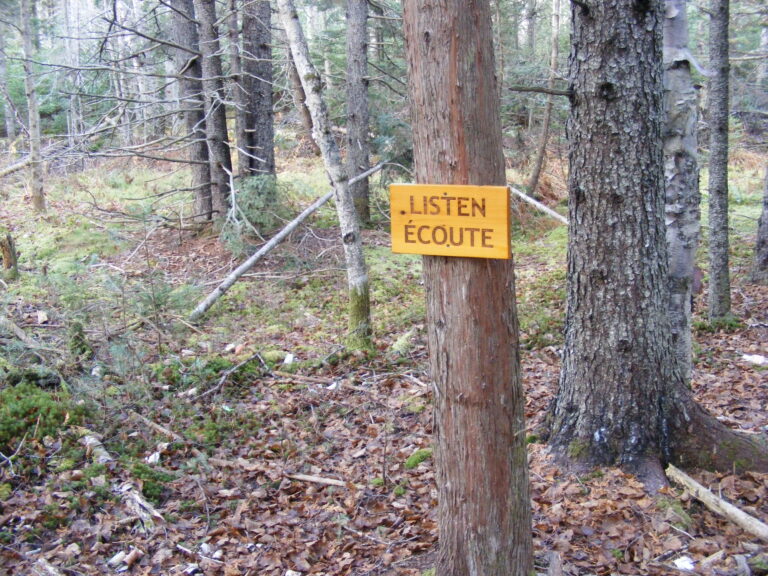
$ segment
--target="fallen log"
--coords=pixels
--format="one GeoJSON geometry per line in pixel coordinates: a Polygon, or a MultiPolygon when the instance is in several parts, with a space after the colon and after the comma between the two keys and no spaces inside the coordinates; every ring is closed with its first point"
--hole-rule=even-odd
{"type": "MultiPolygon", "coordinates": [[[[305,220],[333,197],[335,191],[330,191],[318,199],[300,214],[260,249],[239,266],[216,287],[206,298],[201,301],[191,313],[189,317],[190,322],[197,322],[213,305],[224,294],[249,270],[262,258],[277,246],[305,220]]],[[[349,180],[350,185],[369,176],[382,168],[386,163],[381,163],[369,170],[349,180]]]]}
{"type": "Polygon", "coordinates": [[[685,487],[693,497],[700,501],[711,510],[719,514],[737,525],[746,531],[768,542],[768,525],[753,517],[737,507],[721,499],[682,471],[670,464],[666,470],[667,476],[685,487]]]}

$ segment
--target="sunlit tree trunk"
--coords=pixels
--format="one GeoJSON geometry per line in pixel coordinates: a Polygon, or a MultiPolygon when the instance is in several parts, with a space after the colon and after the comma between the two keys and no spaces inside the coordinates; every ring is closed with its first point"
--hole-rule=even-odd
{"type": "Polygon", "coordinates": [[[762,211],[758,224],[757,237],[755,251],[755,261],[751,276],[751,280],[757,283],[768,284],[768,164],[765,170],[762,211]]]}
{"type": "Polygon", "coordinates": [[[16,138],[16,130],[15,111],[8,90],[8,74],[5,42],[7,30],[4,25],[0,24],[0,98],[3,102],[3,111],[6,135],[10,143],[16,138]]]}
{"type": "Polygon", "coordinates": [[[29,149],[30,159],[29,185],[30,185],[33,207],[38,212],[46,212],[46,200],[43,185],[43,168],[41,152],[41,132],[40,119],[37,98],[34,69],[32,61],[36,53],[35,46],[37,34],[37,24],[33,21],[34,13],[34,0],[21,0],[22,42],[24,57],[24,86],[28,112],[29,149]]]}
{"type": "Polygon", "coordinates": [[[697,95],[692,81],[690,55],[688,48],[688,26],[686,14],[686,0],[666,0],[665,7],[663,56],[665,100],[664,146],[665,210],[669,267],[669,283],[670,295],[669,314],[675,351],[686,381],[690,380],[692,363],[691,300],[692,286],[700,227],[700,210],[699,175],[697,157],[697,95]]]}
{"type": "MultiPolygon", "coordinates": [[[[520,372],[513,261],[426,256],[423,262],[427,303],[430,368],[435,387],[435,430],[440,546],[436,573],[443,576],[529,575],[532,571],[531,519],[525,441],[524,404],[520,372]]],[[[438,3],[428,0],[405,0],[404,18],[416,179],[418,183],[506,185],[491,29],[489,1],[448,0],[438,3]]]]}
{"type": "Polygon", "coordinates": [[[668,315],[668,263],[664,217],[664,162],[662,146],[662,2],[639,3],[634,0],[605,0],[572,5],[573,30],[570,69],[573,97],[568,129],[570,147],[568,285],[564,356],[559,390],[550,413],[550,441],[553,451],[564,459],[590,465],[620,465],[659,482],[662,463],[717,469],[768,469],[767,448],[749,437],[738,435],[704,412],[693,400],[677,362],[668,315]]]}
{"type": "Polygon", "coordinates": [[[248,99],[246,113],[247,134],[250,173],[275,175],[274,138],[274,122],[272,88],[273,76],[271,18],[271,9],[270,2],[266,0],[259,0],[255,2],[248,2],[243,10],[243,81],[248,99]]]}
{"type": "Polygon", "coordinates": [[[710,320],[722,320],[731,315],[731,306],[729,265],[728,210],[728,162],[729,78],[729,0],[710,0],[710,67],[712,75],[710,79],[708,111],[710,136],[709,186],[709,290],[708,299],[710,320]]]}
{"type": "MultiPolygon", "coordinates": [[[[368,134],[369,126],[367,37],[368,0],[348,0],[347,5],[347,148],[346,166],[349,176],[353,177],[369,169],[369,141],[368,134]]],[[[369,183],[366,177],[350,187],[361,223],[367,223],[370,219],[369,194],[369,183]]]]}
{"type": "Polygon", "coordinates": [[[322,87],[319,74],[309,59],[309,50],[292,0],[278,0],[280,19],[285,29],[293,59],[307,98],[306,104],[313,120],[313,136],[321,151],[326,169],[333,187],[345,257],[348,283],[349,307],[349,327],[348,346],[355,348],[366,348],[371,346],[370,300],[367,268],[362,248],[362,240],[359,221],[338,147],[334,138],[325,102],[322,97],[322,87]]]}
{"type": "Polygon", "coordinates": [[[221,220],[226,217],[230,204],[232,165],[229,144],[224,94],[222,65],[215,7],[215,3],[204,0],[194,0],[194,7],[197,20],[201,55],[202,84],[205,98],[206,132],[210,164],[212,188],[212,207],[215,219],[221,220]]]}
{"type": "Polygon", "coordinates": [[[169,0],[174,10],[172,15],[171,26],[173,41],[186,49],[173,49],[173,57],[177,74],[181,75],[179,82],[179,99],[183,114],[187,140],[188,158],[191,163],[192,185],[194,192],[194,214],[196,218],[210,220],[213,214],[210,163],[205,128],[205,117],[202,81],[201,56],[199,52],[199,39],[194,17],[193,0],[169,0]]]}

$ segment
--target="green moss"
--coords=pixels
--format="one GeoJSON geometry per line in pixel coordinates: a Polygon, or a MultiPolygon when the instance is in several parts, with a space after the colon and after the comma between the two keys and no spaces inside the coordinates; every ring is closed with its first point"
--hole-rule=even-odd
{"type": "Polygon", "coordinates": [[[589,446],[587,442],[581,439],[572,440],[567,449],[567,453],[569,457],[574,460],[581,460],[586,456],[589,446]]]}
{"type": "Polygon", "coordinates": [[[13,489],[11,484],[7,483],[2,483],[4,484],[0,484],[0,500],[5,500],[9,498],[12,493],[13,489]]]}
{"type": "Polygon", "coordinates": [[[399,485],[394,488],[393,493],[394,496],[399,497],[403,496],[406,492],[406,488],[401,485],[399,485]]]}
{"type": "Polygon", "coordinates": [[[142,481],[142,492],[144,496],[157,505],[161,504],[167,492],[167,484],[175,480],[175,476],[168,472],[154,468],[141,462],[135,462],[132,468],[133,476],[142,481]]]}
{"type": "Polygon", "coordinates": [[[433,450],[430,447],[425,449],[420,449],[416,451],[406,460],[404,465],[406,469],[410,470],[416,468],[420,464],[428,459],[432,457],[433,450]]]}
{"type": "Polygon", "coordinates": [[[376,477],[371,480],[370,483],[371,486],[376,487],[383,486],[384,484],[384,478],[380,477],[376,477]]]}
{"type": "Polygon", "coordinates": [[[370,297],[369,288],[366,283],[361,289],[352,288],[349,292],[349,332],[346,341],[347,346],[353,350],[372,350],[370,316],[370,297]]]}

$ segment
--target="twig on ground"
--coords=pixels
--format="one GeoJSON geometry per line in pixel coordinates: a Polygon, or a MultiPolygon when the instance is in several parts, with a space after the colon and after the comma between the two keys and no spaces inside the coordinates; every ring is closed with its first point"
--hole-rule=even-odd
{"type": "Polygon", "coordinates": [[[286,477],[294,480],[313,483],[321,484],[325,485],[342,487],[346,487],[346,483],[342,481],[337,479],[320,477],[311,475],[299,474],[286,474],[286,477]]]}
{"type": "Polygon", "coordinates": [[[223,386],[229,376],[247,364],[258,358],[264,368],[269,369],[266,363],[259,353],[255,353],[245,360],[225,371],[220,378],[216,386],[192,398],[193,401],[195,401],[217,392],[222,389],[223,386]]]}

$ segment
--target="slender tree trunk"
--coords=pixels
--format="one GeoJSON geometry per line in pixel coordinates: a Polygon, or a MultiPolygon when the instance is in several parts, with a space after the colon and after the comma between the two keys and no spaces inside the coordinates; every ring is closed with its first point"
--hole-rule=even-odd
{"type": "Polygon", "coordinates": [[[285,29],[293,59],[307,97],[306,104],[312,116],[314,141],[319,145],[327,171],[333,187],[345,256],[349,294],[349,346],[355,348],[366,348],[370,346],[371,333],[369,283],[367,269],[363,252],[359,221],[338,147],[334,138],[326,106],[322,96],[322,87],[319,74],[310,61],[308,47],[292,0],[278,0],[280,18],[285,29]]]}
{"type": "Polygon", "coordinates": [[[529,55],[533,55],[535,51],[536,37],[536,18],[538,9],[537,2],[539,0],[526,0],[525,11],[526,32],[525,33],[525,49],[529,55]]]}
{"type": "Polygon", "coordinates": [[[664,210],[661,2],[638,3],[633,0],[606,0],[572,7],[573,29],[570,72],[573,94],[568,129],[570,143],[568,289],[564,356],[559,391],[551,410],[550,441],[555,452],[565,459],[593,465],[622,465],[641,474],[661,475],[660,462],[719,469],[768,469],[765,447],[724,427],[695,404],[678,366],[668,317],[668,264],[664,210]]]}
{"type": "Polygon", "coordinates": [[[675,351],[685,380],[690,381],[692,365],[691,300],[693,279],[700,227],[700,210],[699,175],[697,157],[697,95],[693,85],[688,47],[688,26],[686,14],[686,0],[666,0],[665,7],[663,56],[666,118],[664,128],[664,169],[666,200],[665,205],[666,231],[669,262],[669,286],[670,294],[669,315],[675,351]]]}
{"type": "Polygon", "coordinates": [[[248,157],[247,120],[247,93],[244,79],[241,56],[240,41],[239,9],[237,0],[229,0],[227,22],[227,27],[230,62],[230,79],[232,99],[235,107],[235,143],[237,150],[237,174],[241,178],[249,173],[250,161],[248,157]]]}
{"type": "Polygon", "coordinates": [[[271,8],[269,0],[259,0],[245,5],[243,16],[243,67],[244,75],[243,82],[249,99],[246,112],[249,164],[249,171],[253,173],[275,175],[274,138],[274,122],[272,88],[273,74],[271,39],[271,8]]]}
{"type": "Polygon", "coordinates": [[[768,284],[768,166],[767,164],[765,174],[762,210],[758,224],[757,237],[755,249],[755,261],[751,276],[751,281],[757,283],[768,284]]]}
{"type": "MultiPolygon", "coordinates": [[[[543,167],[546,154],[546,149],[549,136],[554,95],[549,94],[547,100],[543,120],[541,138],[528,188],[529,195],[535,197],[541,172],[543,167]]],[[[554,88],[557,71],[558,61],[559,30],[560,12],[560,0],[552,0],[551,46],[550,57],[550,72],[547,84],[547,88],[551,90],[554,88]]]]}
{"type": "MultiPolygon", "coordinates": [[[[348,174],[352,177],[367,170],[369,166],[369,144],[368,133],[369,127],[367,34],[368,0],[347,0],[347,150],[346,165],[348,174]]],[[[369,192],[369,183],[367,178],[350,187],[361,223],[367,223],[370,219],[369,192]]]]}
{"type": "Polygon", "coordinates": [[[2,235],[2,231],[0,231],[0,256],[2,257],[3,267],[3,271],[2,278],[9,281],[18,279],[19,275],[17,253],[15,246],[15,242],[9,232],[2,235]]]}
{"type": "Polygon", "coordinates": [[[212,188],[212,206],[215,220],[223,220],[226,216],[230,205],[232,165],[228,138],[221,57],[219,39],[216,22],[215,2],[204,0],[194,0],[195,15],[199,25],[198,29],[201,55],[202,84],[205,98],[206,132],[210,165],[212,188]]]}
{"type": "Polygon", "coordinates": [[[6,27],[0,24],[0,96],[3,102],[3,111],[6,134],[9,143],[16,139],[16,130],[15,111],[11,101],[8,89],[8,81],[7,60],[5,52],[6,47],[5,40],[7,32],[6,27]]]}
{"type": "Polygon", "coordinates": [[[29,181],[31,192],[33,208],[38,212],[46,212],[46,200],[43,185],[43,168],[41,152],[41,129],[34,73],[32,61],[36,55],[35,46],[37,34],[37,27],[33,17],[35,9],[34,0],[21,0],[22,42],[24,57],[24,80],[25,94],[28,111],[29,147],[30,161],[30,174],[29,181]]]}
{"type": "MultiPolygon", "coordinates": [[[[532,573],[531,521],[525,441],[524,404],[520,372],[513,261],[436,257],[424,257],[431,373],[435,384],[435,427],[440,547],[436,572],[442,576],[526,575],[532,573]]],[[[420,184],[506,184],[488,0],[468,3],[456,0],[435,3],[430,0],[405,0],[404,17],[416,178],[420,184]]]]}
{"type": "Polygon", "coordinates": [[[289,72],[292,88],[292,94],[294,105],[299,113],[304,132],[308,135],[313,151],[316,155],[320,155],[321,151],[319,146],[314,140],[312,135],[314,131],[312,116],[306,103],[306,95],[298,70],[291,54],[289,60],[289,72]]]}
{"type": "Polygon", "coordinates": [[[729,84],[729,50],[728,46],[729,0],[711,0],[710,33],[710,67],[713,74],[710,80],[709,99],[710,141],[709,187],[709,317],[712,322],[730,317],[731,311],[729,260],[728,215],[728,154],[729,84]]]}
{"type": "Polygon", "coordinates": [[[173,49],[173,57],[177,73],[181,75],[179,82],[179,92],[180,106],[183,110],[184,123],[188,141],[188,158],[191,163],[192,180],[191,184],[194,191],[194,213],[197,218],[208,220],[212,219],[213,214],[210,165],[205,129],[205,117],[202,81],[201,57],[199,53],[199,39],[195,19],[193,0],[171,0],[170,4],[174,10],[171,23],[173,41],[188,50],[173,49]]]}

